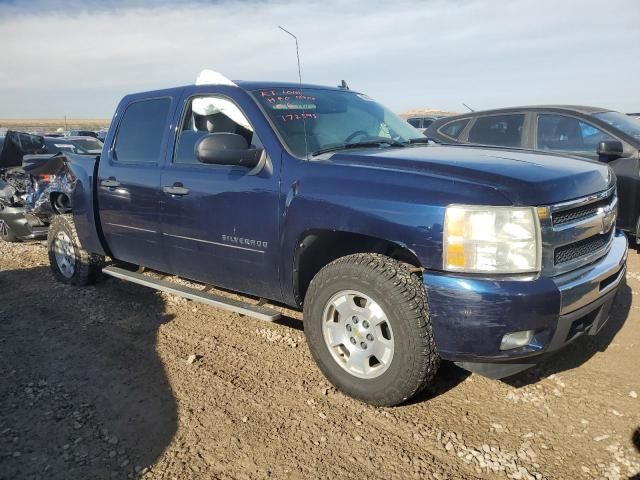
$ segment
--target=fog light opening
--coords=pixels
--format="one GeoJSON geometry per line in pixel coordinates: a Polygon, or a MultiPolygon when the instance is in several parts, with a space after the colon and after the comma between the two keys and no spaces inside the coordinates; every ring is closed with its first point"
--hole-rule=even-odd
{"type": "Polygon", "coordinates": [[[534,334],[534,330],[528,330],[526,331],[512,332],[504,335],[501,342],[500,350],[508,350],[525,346],[529,344],[533,338],[534,334]]]}

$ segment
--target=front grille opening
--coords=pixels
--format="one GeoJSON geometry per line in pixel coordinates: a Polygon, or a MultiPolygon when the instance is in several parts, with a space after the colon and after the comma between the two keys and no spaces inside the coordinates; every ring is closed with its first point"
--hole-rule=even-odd
{"type": "Polygon", "coordinates": [[[579,221],[596,215],[599,208],[609,205],[613,200],[611,196],[607,197],[607,198],[585,205],[562,211],[553,214],[553,226],[558,226],[579,221]]]}
{"type": "Polygon", "coordinates": [[[571,326],[567,335],[566,342],[568,342],[579,336],[583,334],[590,329],[594,322],[597,316],[600,311],[601,307],[597,308],[583,317],[573,322],[571,326]]]}
{"type": "Polygon", "coordinates": [[[622,266],[621,269],[617,271],[617,272],[610,276],[600,282],[600,291],[604,290],[605,289],[616,281],[622,269],[622,266]]]}
{"type": "Polygon", "coordinates": [[[612,232],[608,232],[608,233],[596,235],[589,238],[585,239],[557,248],[554,253],[554,263],[557,265],[565,263],[586,256],[599,251],[607,246],[610,240],[612,232]]]}

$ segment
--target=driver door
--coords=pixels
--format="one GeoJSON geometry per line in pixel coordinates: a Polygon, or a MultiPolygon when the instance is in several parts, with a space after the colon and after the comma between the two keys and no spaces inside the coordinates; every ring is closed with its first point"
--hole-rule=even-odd
{"type": "Polygon", "coordinates": [[[161,177],[162,212],[161,217],[165,253],[172,272],[178,275],[233,290],[264,297],[274,298],[280,295],[277,260],[279,213],[279,186],[278,177],[279,165],[272,164],[267,152],[266,166],[256,172],[243,167],[200,163],[195,154],[195,147],[199,140],[211,133],[235,133],[246,138],[248,144],[263,149],[258,135],[237,102],[228,96],[212,93],[185,98],[185,107],[178,122],[172,161],[164,170],[161,177]]]}

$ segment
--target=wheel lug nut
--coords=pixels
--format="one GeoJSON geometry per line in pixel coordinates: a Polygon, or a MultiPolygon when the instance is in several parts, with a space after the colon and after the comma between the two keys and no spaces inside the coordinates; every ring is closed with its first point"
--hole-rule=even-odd
{"type": "Polygon", "coordinates": [[[362,349],[366,349],[367,348],[367,344],[365,342],[361,342],[360,345],[362,349]]]}
{"type": "Polygon", "coordinates": [[[369,324],[366,320],[362,322],[363,327],[365,328],[369,328],[369,324]]]}
{"type": "Polygon", "coordinates": [[[353,337],[350,338],[351,343],[355,345],[356,343],[356,339],[353,337]]]}
{"type": "Polygon", "coordinates": [[[367,334],[366,338],[368,339],[366,340],[373,341],[374,339],[374,338],[372,334],[367,334]]]}
{"type": "Polygon", "coordinates": [[[358,318],[355,316],[352,317],[352,322],[355,324],[359,323],[358,322],[358,318]]]}
{"type": "Polygon", "coordinates": [[[353,331],[352,330],[352,329],[351,325],[347,324],[346,326],[346,330],[349,332],[353,331]]]}

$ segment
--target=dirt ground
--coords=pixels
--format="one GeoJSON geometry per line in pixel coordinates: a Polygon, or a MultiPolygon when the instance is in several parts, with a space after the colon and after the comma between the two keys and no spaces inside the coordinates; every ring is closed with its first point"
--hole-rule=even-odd
{"type": "Polygon", "coordinates": [[[611,321],[598,338],[581,338],[547,364],[503,382],[470,375],[452,365],[444,365],[433,388],[409,404],[394,408],[373,408],[351,400],[331,387],[311,361],[297,314],[291,312],[278,324],[265,323],[166,295],[110,278],[88,288],[67,287],[52,280],[43,242],[0,245],[0,479],[100,479],[105,478],[192,479],[335,478],[513,479],[637,478],[640,471],[640,429],[640,254],[631,252],[627,285],[620,290],[611,321]]]}

